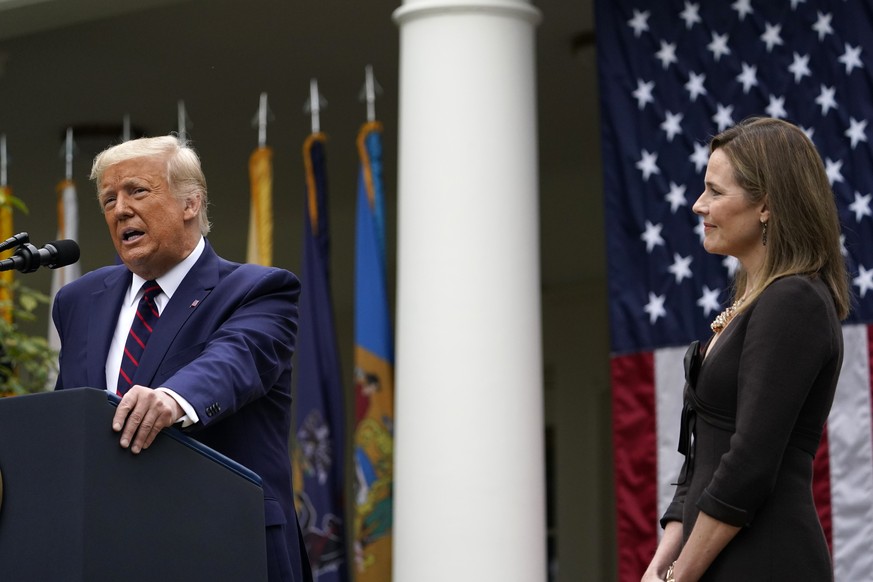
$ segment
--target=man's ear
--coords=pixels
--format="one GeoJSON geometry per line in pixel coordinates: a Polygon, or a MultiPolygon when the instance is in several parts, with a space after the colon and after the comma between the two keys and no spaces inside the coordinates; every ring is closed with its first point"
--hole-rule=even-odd
{"type": "Polygon", "coordinates": [[[187,220],[198,216],[200,211],[202,198],[200,193],[196,192],[185,199],[184,216],[187,220]]]}

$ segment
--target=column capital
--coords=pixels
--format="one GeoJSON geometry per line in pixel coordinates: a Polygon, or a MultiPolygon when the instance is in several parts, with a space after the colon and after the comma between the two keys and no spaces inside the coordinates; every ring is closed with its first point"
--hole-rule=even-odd
{"type": "Polygon", "coordinates": [[[401,25],[420,17],[453,13],[468,13],[473,12],[515,17],[529,22],[535,25],[541,21],[542,15],[540,11],[525,0],[406,0],[403,5],[394,11],[393,18],[397,24],[401,25]]]}

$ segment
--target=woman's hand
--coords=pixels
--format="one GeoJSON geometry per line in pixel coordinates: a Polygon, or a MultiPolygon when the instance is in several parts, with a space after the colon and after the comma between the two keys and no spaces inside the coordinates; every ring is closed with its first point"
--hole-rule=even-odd
{"type": "Polygon", "coordinates": [[[641,578],[641,582],[663,582],[668,568],[678,556],[682,547],[683,528],[681,523],[673,521],[667,524],[660,542],[653,558],[647,569],[641,578]]]}

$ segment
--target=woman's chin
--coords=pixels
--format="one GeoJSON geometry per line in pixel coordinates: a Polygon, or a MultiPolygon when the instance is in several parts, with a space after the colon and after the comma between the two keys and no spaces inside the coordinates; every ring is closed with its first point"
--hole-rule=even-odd
{"type": "Polygon", "coordinates": [[[724,252],[719,249],[719,245],[713,241],[708,238],[704,240],[703,245],[704,250],[711,254],[724,254],[724,252]]]}

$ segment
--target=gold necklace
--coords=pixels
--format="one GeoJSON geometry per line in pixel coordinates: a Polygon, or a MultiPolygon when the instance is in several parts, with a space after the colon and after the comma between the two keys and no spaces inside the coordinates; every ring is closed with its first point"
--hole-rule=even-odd
{"type": "Polygon", "coordinates": [[[732,305],[728,307],[716,317],[710,325],[712,331],[715,333],[722,331],[733,318],[737,309],[743,304],[744,298],[739,298],[732,305]]]}

